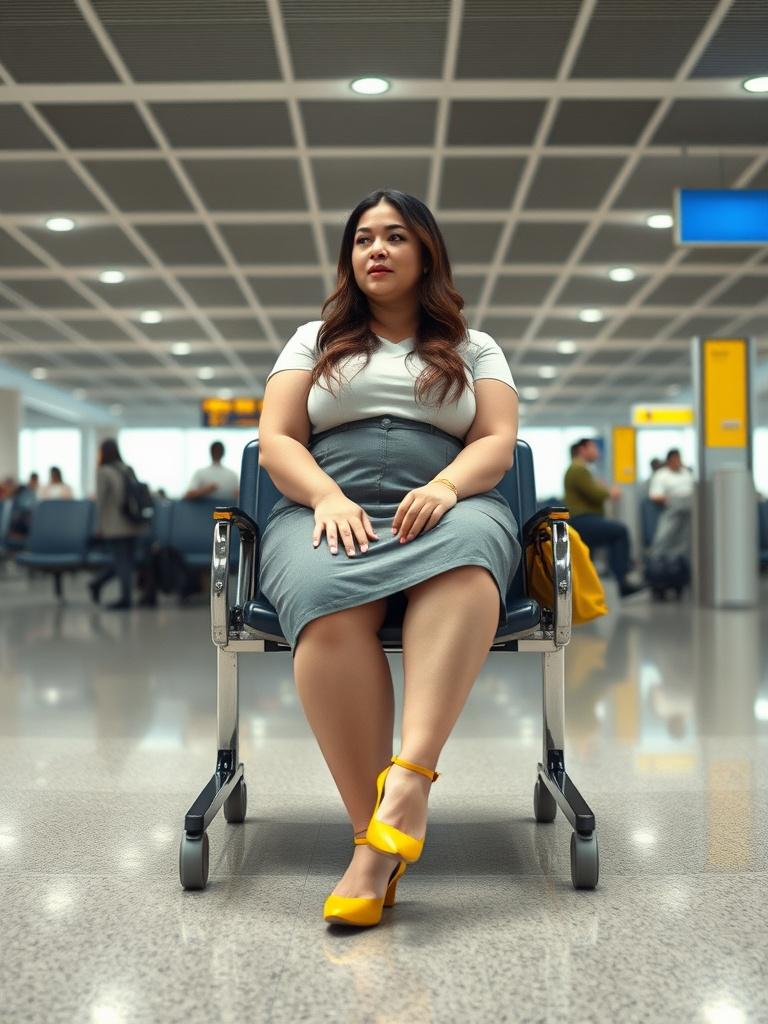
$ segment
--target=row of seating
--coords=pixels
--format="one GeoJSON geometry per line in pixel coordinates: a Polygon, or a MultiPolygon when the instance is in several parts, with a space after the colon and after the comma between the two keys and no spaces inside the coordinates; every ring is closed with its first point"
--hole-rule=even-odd
{"type": "MultiPolygon", "coordinates": [[[[18,565],[52,574],[56,596],[63,595],[62,579],[65,573],[99,570],[109,563],[111,557],[104,545],[95,535],[96,521],[95,502],[87,500],[43,500],[34,506],[29,531],[25,538],[15,538],[10,535],[10,501],[0,502],[0,550],[6,558],[14,558],[18,565]]],[[[218,502],[209,500],[177,501],[157,499],[149,531],[139,539],[137,562],[144,562],[150,553],[172,552],[186,571],[206,569],[210,566],[212,512],[218,502]]],[[[232,545],[232,564],[236,564],[238,545],[232,545]]]]}

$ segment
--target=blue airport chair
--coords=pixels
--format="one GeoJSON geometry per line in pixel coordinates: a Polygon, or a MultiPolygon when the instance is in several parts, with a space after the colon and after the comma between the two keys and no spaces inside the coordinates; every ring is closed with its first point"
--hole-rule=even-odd
{"type": "Polygon", "coordinates": [[[62,598],[62,574],[67,571],[76,571],[87,566],[88,547],[93,528],[94,504],[87,500],[48,500],[38,502],[33,509],[30,529],[24,549],[16,555],[16,563],[33,569],[49,572],[53,575],[55,595],[62,598]]]}
{"type": "MultiPolygon", "coordinates": [[[[258,465],[258,441],[251,441],[243,451],[239,508],[222,508],[214,511],[213,548],[211,575],[211,636],[217,651],[218,756],[215,772],[186,814],[179,855],[180,882],[185,889],[204,889],[208,879],[209,847],[207,829],[222,805],[227,822],[240,823],[246,818],[247,794],[243,765],[239,760],[238,741],[239,715],[238,658],[241,653],[291,650],[281,631],[277,613],[258,591],[259,541],[271,508],[280,495],[265,470],[258,465]],[[232,526],[240,528],[240,552],[236,598],[231,605],[228,584],[232,526]]],[[[536,510],[534,471],[530,448],[524,441],[518,441],[514,465],[497,485],[522,527],[522,542],[529,542],[540,522],[551,524],[554,566],[551,607],[543,608],[527,593],[525,557],[506,597],[507,620],[498,628],[491,651],[538,652],[542,657],[543,691],[543,754],[534,789],[534,815],[537,822],[553,822],[558,806],[574,829],[571,839],[571,874],[574,887],[592,889],[598,882],[599,864],[594,815],[565,771],[564,749],[564,653],[571,634],[571,565],[566,521],[550,517],[563,508],[536,510]]],[[[403,602],[389,601],[388,615],[378,635],[385,651],[402,651],[403,602]]]]}
{"type": "Polygon", "coordinates": [[[759,563],[761,571],[768,568],[768,500],[758,502],[758,535],[759,557],[759,563]]]}
{"type": "Polygon", "coordinates": [[[658,523],[662,510],[662,506],[648,497],[641,499],[640,508],[641,530],[641,538],[644,552],[652,545],[658,523]]]}
{"type": "Polygon", "coordinates": [[[3,499],[0,503],[0,557],[4,557],[8,554],[7,541],[10,527],[12,508],[12,503],[11,499],[3,499]]]}
{"type": "Polygon", "coordinates": [[[204,499],[173,501],[170,513],[170,543],[182,558],[187,568],[200,569],[209,567],[211,558],[210,549],[210,526],[212,514],[217,502],[204,499]]]}

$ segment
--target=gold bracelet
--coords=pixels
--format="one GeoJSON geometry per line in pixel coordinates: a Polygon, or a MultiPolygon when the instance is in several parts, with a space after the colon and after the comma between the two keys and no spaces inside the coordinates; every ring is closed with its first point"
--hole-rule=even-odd
{"type": "Polygon", "coordinates": [[[458,491],[455,485],[451,481],[444,477],[440,478],[434,478],[432,482],[439,482],[445,484],[451,488],[458,499],[458,491]]]}

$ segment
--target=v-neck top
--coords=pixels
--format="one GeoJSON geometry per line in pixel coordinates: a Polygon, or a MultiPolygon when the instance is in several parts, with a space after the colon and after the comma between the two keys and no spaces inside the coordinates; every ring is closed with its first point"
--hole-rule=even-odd
{"type": "MultiPolygon", "coordinates": [[[[517,391],[506,356],[493,338],[485,332],[468,329],[468,339],[458,348],[465,364],[465,376],[469,385],[458,401],[446,401],[440,406],[416,402],[414,383],[427,364],[414,352],[414,336],[395,342],[377,335],[381,343],[365,366],[365,354],[353,355],[338,365],[342,378],[341,386],[334,378],[332,393],[323,379],[311,387],[307,399],[307,411],[313,434],[347,422],[374,416],[400,416],[431,424],[461,439],[469,430],[477,412],[473,381],[488,378],[498,379],[517,391]]],[[[311,371],[318,357],[316,342],[322,319],[300,325],[283,348],[267,378],[284,370],[295,369],[311,371]]],[[[427,401],[436,402],[434,390],[427,395],[427,401]]]]}

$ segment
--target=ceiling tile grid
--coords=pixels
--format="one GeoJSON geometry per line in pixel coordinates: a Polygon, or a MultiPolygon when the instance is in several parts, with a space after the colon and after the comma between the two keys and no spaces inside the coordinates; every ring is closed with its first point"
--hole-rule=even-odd
{"type": "Polygon", "coordinates": [[[565,415],[599,404],[605,410],[658,391],[673,353],[684,377],[690,336],[700,332],[752,332],[765,359],[768,334],[768,250],[749,248],[684,249],[675,245],[672,230],[648,227],[649,214],[672,211],[674,188],[768,188],[768,98],[740,90],[742,78],[766,72],[768,8],[756,0],[599,0],[591,5],[572,0],[392,0],[387,6],[365,0],[152,0],[6,0],[0,8],[0,360],[26,370],[45,365],[49,382],[133,409],[164,405],[183,413],[222,388],[259,390],[281,347],[301,322],[317,318],[333,286],[344,217],[363,195],[382,186],[408,191],[427,202],[441,227],[470,326],[488,332],[502,345],[518,382],[538,389],[539,398],[526,400],[526,415],[565,415]],[[353,96],[347,83],[361,75],[384,75],[395,87],[384,96],[353,96]],[[76,230],[59,234],[44,227],[50,216],[72,216],[76,230]],[[98,275],[109,268],[124,271],[122,284],[102,284],[98,275]],[[633,270],[630,282],[609,279],[615,266],[633,270]],[[141,323],[144,309],[160,310],[161,323],[141,323]],[[579,318],[585,307],[603,311],[596,323],[579,318]],[[556,368],[554,378],[539,377],[540,364],[556,368]],[[557,350],[563,340],[576,343],[572,355],[557,350]],[[197,378],[202,365],[214,371],[210,381],[197,378]]]}

